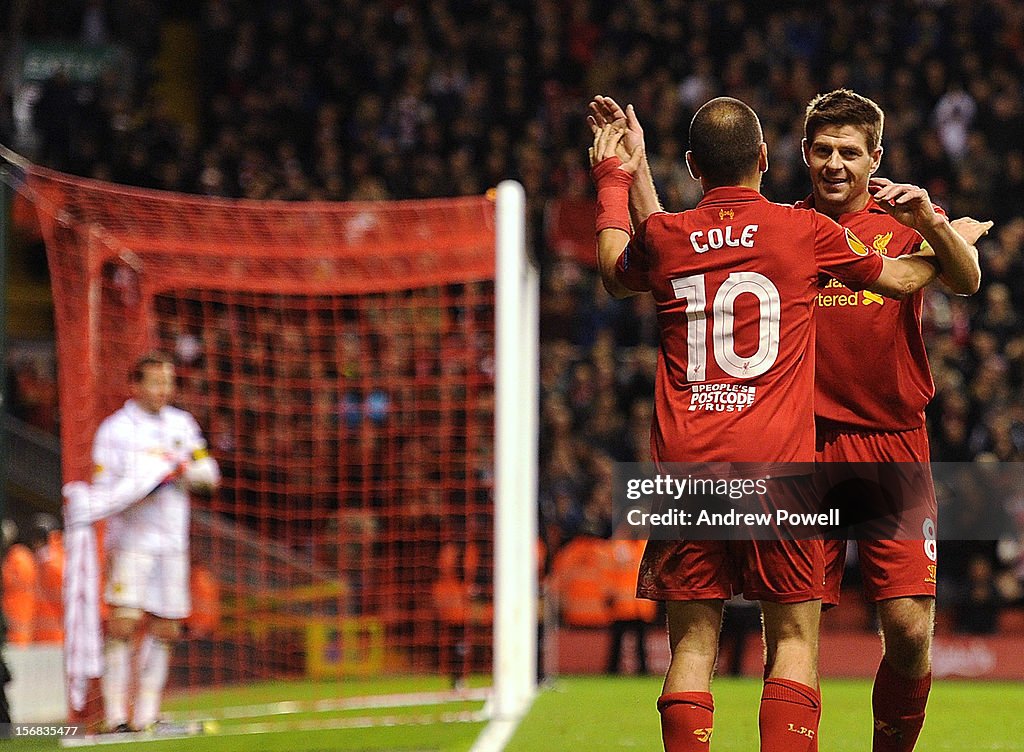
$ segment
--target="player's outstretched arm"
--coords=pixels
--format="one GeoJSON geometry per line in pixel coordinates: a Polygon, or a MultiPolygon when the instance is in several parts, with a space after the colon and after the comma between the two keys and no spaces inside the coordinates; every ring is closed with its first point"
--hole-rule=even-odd
{"type": "MultiPolygon", "coordinates": [[[[883,268],[882,273],[876,282],[868,287],[868,289],[891,298],[899,299],[915,292],[938,278],[945,280],[936,254],[929,248],[918,253],[894,258],[883,257],[883,268]]],[[[974,243],[987,232],[993,225],[992,221],[982,222],[966,217],[951,221],[950,225],[954,230],[970,247],[977,259],[974,243]]]]}
{"type": "Polygon", "coordinates": [[[980,286],[980,270],[977,249],[954,229],[944,216],[936,212],[926,190],[915,185],[894,183],[884,178],[872,178],[869,182],[869,189],[878,204],[899,222],[918,231],[933,250],[941,271],[941,277],[955,294],[969,295],[977,292],[980,286]]]}
{"type": "Polygon", "coordinates": [[[625,163],[615,154],[624,136],[623,129],[606,123],[595,133],[593,145],[589,148],[589,158],[598,195],[597,208],[597,262],[604,286],[613,297],[620,298],[632,296],[639,293],[624,286],[616,276],[616,265],[619,257],[630,241],[630,220],[628,206],[628,193],[638,167],[643,157],[643,148],[637,148],[628,155],[628,159],[625,163]]]}
{"type": "Polygon", "coordinates": [[[932,259],[916,254],[912,254],[893,258],[881,256],[883,264],[881,273],[875,282],[867,286],[868,290],[896,300],[909,296],[929,284],[938,277],[939,271],[932,259]]]}
{"type": "MultiPolygon", "coordinates": [[[[977,241],[989,231],[995,224],[991,221],[978,221],[968,216],[949,221],[950,227],[969,245],[976,264],[979,257],[976,245],[977,241]]],[[[944,283],[954,292],[958,294],[970,294],[968,293],[959,293],[942,269],[939,269],[939,279],[944,283]]],[[[921,255],[935,255],[934,250],[929,246],[924,246],[920,252],[921,255]]],[[[935,264],[940,263],[935,258],[935,264]]]]}
{"type": "MultiPolygon", "coordinates": [[[[602,126],[609,124],[624,129],[623,148],[631,153],[639,148],[645,151],[644,133],[631,103],[623,110],[614,99],[597,94],[589,105],[589,114],[587,120],[595,137],[602,126]]],[[[634,226],[638,227],[653,213],[662,211],[647,158],[645,152],[629,192],[629,209],[634,226]]]]}

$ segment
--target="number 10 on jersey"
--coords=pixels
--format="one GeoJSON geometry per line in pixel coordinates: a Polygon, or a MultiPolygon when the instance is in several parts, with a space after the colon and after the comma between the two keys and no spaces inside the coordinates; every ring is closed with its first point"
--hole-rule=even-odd
{"type": "MultiPolygon", "coordinates": [[[[715,294],[711,309],[713,334],[713,355],[716,363],[725,373],[739,379],[749,379],[763,374],[771,368],[778,356],[780,341],[780,323],[781,301],[777,287],[765,276],[756,272],[731,272],[715,294]],[[741,356],[735,352],[735,305],[739,296],[747,293],[754,295],[758,302],[758,348],[751,356],[741,356]]],[[[672,286],[676,299],[686,299],[685,311],[687,320],[687,382],[701,382],[706,380],[707,327],[707,290],[704,274],[672,279],[672,286]]]]}

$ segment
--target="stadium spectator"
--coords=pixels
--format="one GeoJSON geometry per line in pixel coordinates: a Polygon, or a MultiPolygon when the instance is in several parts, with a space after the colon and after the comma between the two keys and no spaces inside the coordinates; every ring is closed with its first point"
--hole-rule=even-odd
{"type": "Polygon", "coordinates": [[[22,359],[15,364],[10,375],[11,389],[9,395],[10,404],[9,409],[12,415],[38,428],[51,433],[55,433],[58,425],[57,387],[54,378],[46,373],[44,367],[34,359],[22,359]]]}
{"type": "Polygon", "coordinates": [[[38,587],[38,566],[30,546],[23,542],[17,542],[17,532],[7,532],[18,530],[13,522],[5,519],[4,532],[5,538],[9,536],[11,540],[6,542],[2,564],[3,585],[2,602],[7,627],[6,638],[9,644],[23,646],[32,643],[38,587]]]}
{"type": "Polygon", "coordinates": [[[62,585],[63,581],[64,555],[62,535],[57,520],[51,514],[39,513],[31,520],[33,532],[31,546],[37,564],[38,582],[35,621],[33,629],[33,641],[37,643],[62,643],[64,634],[62,585]]]}
{"type": "Polygon", "coordinates": [[[605,558],[605,579],[608,589],[611,643],[605,671],[612,674],[622,673],[621,658],[624,639],[628,634],[633,636],[636,671],[640,674],[648,674],[647,646],[646,642],[647,628],[655,619],[657,608],[655,602],[637,599],[635,595],[638,569],[645,541],[625,538],[608,540],[605,558]]]}
{"type": "Polygon", "coordinates": [[[131,399],[99,426],[93,444],[93,458],[97,469],[92,488],[113,498],[119,487],[134,480],[144,454],[165,457],[176,470],[166,481],[139,498],[132,498],[107,517],[106,545],[110,562],[104,600],[111,607],[106,627],[105,668],[102,682],[107,729],[114,732],[148,728],[157,721],[162,690],[167,676],[171,645],[180,635],[181,623],[191,612],[188,556],[189,490],[210,490],[220,480],[217,465],[208,454],[198,425],[191,415],[170,405],[175,389],[174,364],[166,354],[154,353],[140,358],[131,371],[131,399]],[[136,687],[131,724],[129,718],[129,687],[136,687]],[[136,663],[132,655],[134,645],[142,646],[136,663]],[[137,677],[131,679],[137,664],[137,677]]]}
{"type": "Polygon", "coordinates": [[[185,620],[190,636],[207,638],[211,637],[219,626],[222,614],[222,608],[219,582],[209,567],[202,563],[193,563],[190,568],[190,587],[192,606],[192,612],[185,620]]]}
{"type": "Polygon", "coordinates": [[[609,596],[605,575],[609,542],[598,535],[599,531],[583,528],[579,533],[559,549],[552,561],[549,579],[549,592],[555,597],[562,623],[569,626],[587,628],[604,628],[610,625],[612,616],[609,609],[609,596]]]}
{"type": "Polygon", "coordinates": [[[1002,599],[995,583],[993,563],[989,557],[979,554],[971,557],[968,563],[964,586],[958,596],[954,612],[954,625],[957,630],[964,633],[978,635],[994,634],[997,629],[999,615],[1002,607],[1002,599]]]}

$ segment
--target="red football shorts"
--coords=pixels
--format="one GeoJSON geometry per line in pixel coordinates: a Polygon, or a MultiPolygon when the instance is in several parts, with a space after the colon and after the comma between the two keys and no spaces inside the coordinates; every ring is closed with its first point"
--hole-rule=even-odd
{"type": "MultiPolygon", "coordinates": [[[[843,465],[835,465],[831,470],[828,463],[857,463],[857,475],[888,489],[896,489],[902,507],[895,511],[899,534],[885,537],[862,536],[856,541],[866,600],[873,602],[899,597],[936,596],[937,505],[929,461],[930,452],[926,428],[897,432],[860,432],[818,427],[816,458],[823,478],[844,474],[843,465]]],[[[847,540],[825,540],[825,587],[823,606],[838,605],[846,555],[847,540]]]]}
{"type": "MultiPolygon", "coordinates": [[[[762,600],[778,603],[799,603],[820,598],[825,568],[825,552],[821,537],[802,540],[783,540],[767,535],[767,539],[759,539],[748,531],[736,531],[741,540],[649,540],[645,548],[638,573],[637,596],[651,600],[684,601],[730,598],[741,593],[749,600],[762,600]]],[[[772,479],[769,494],[783,494],[786,508],[795,509],[811,503],[813,494],[812,481],[809,475],[772,479]]],[[[765,530],[757,530],[760,536],[766,536],[765,530]]]]}

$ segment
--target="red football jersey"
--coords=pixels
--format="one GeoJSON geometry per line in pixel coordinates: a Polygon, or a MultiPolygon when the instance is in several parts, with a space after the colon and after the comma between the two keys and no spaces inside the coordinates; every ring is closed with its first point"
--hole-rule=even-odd
{"type": "Polygon", "coordinates": [[[841,279],[858,290],[878,279],[883,260],[831,219],[812,211],[772,203],[750,188],[722,187],[709,191],[695,209],[677,214],[655,213],[642,225],[617,262],[617,277],[628,289],[651,291],[657,306],[661,340],[652,431],[652,455],[657,462],[812,462],[814,455],[813,381],[814,375],[814,307],[823,273],[841,279]]]}
{"type": "MultiPolygon", "coordinates": [[[[925,408],[935,392],[921,329],[923,298],[922,290],[897,302],[869,292],[854,292],[837,280],[829,280],[817,298],[816,377],[815,413],[819,424],[836,425],[862,430],[892,432],[919,428],[925,424],[925,408]]],[[[864,209],[839,216],[839,223],[848,228],[880,254],[895,257],[920,251],[923,239],[920,234],[892,218],[870,198],[864,209]]],[[[796,205],[802,208],[813,208],[810,198],[796,205]]]]}

